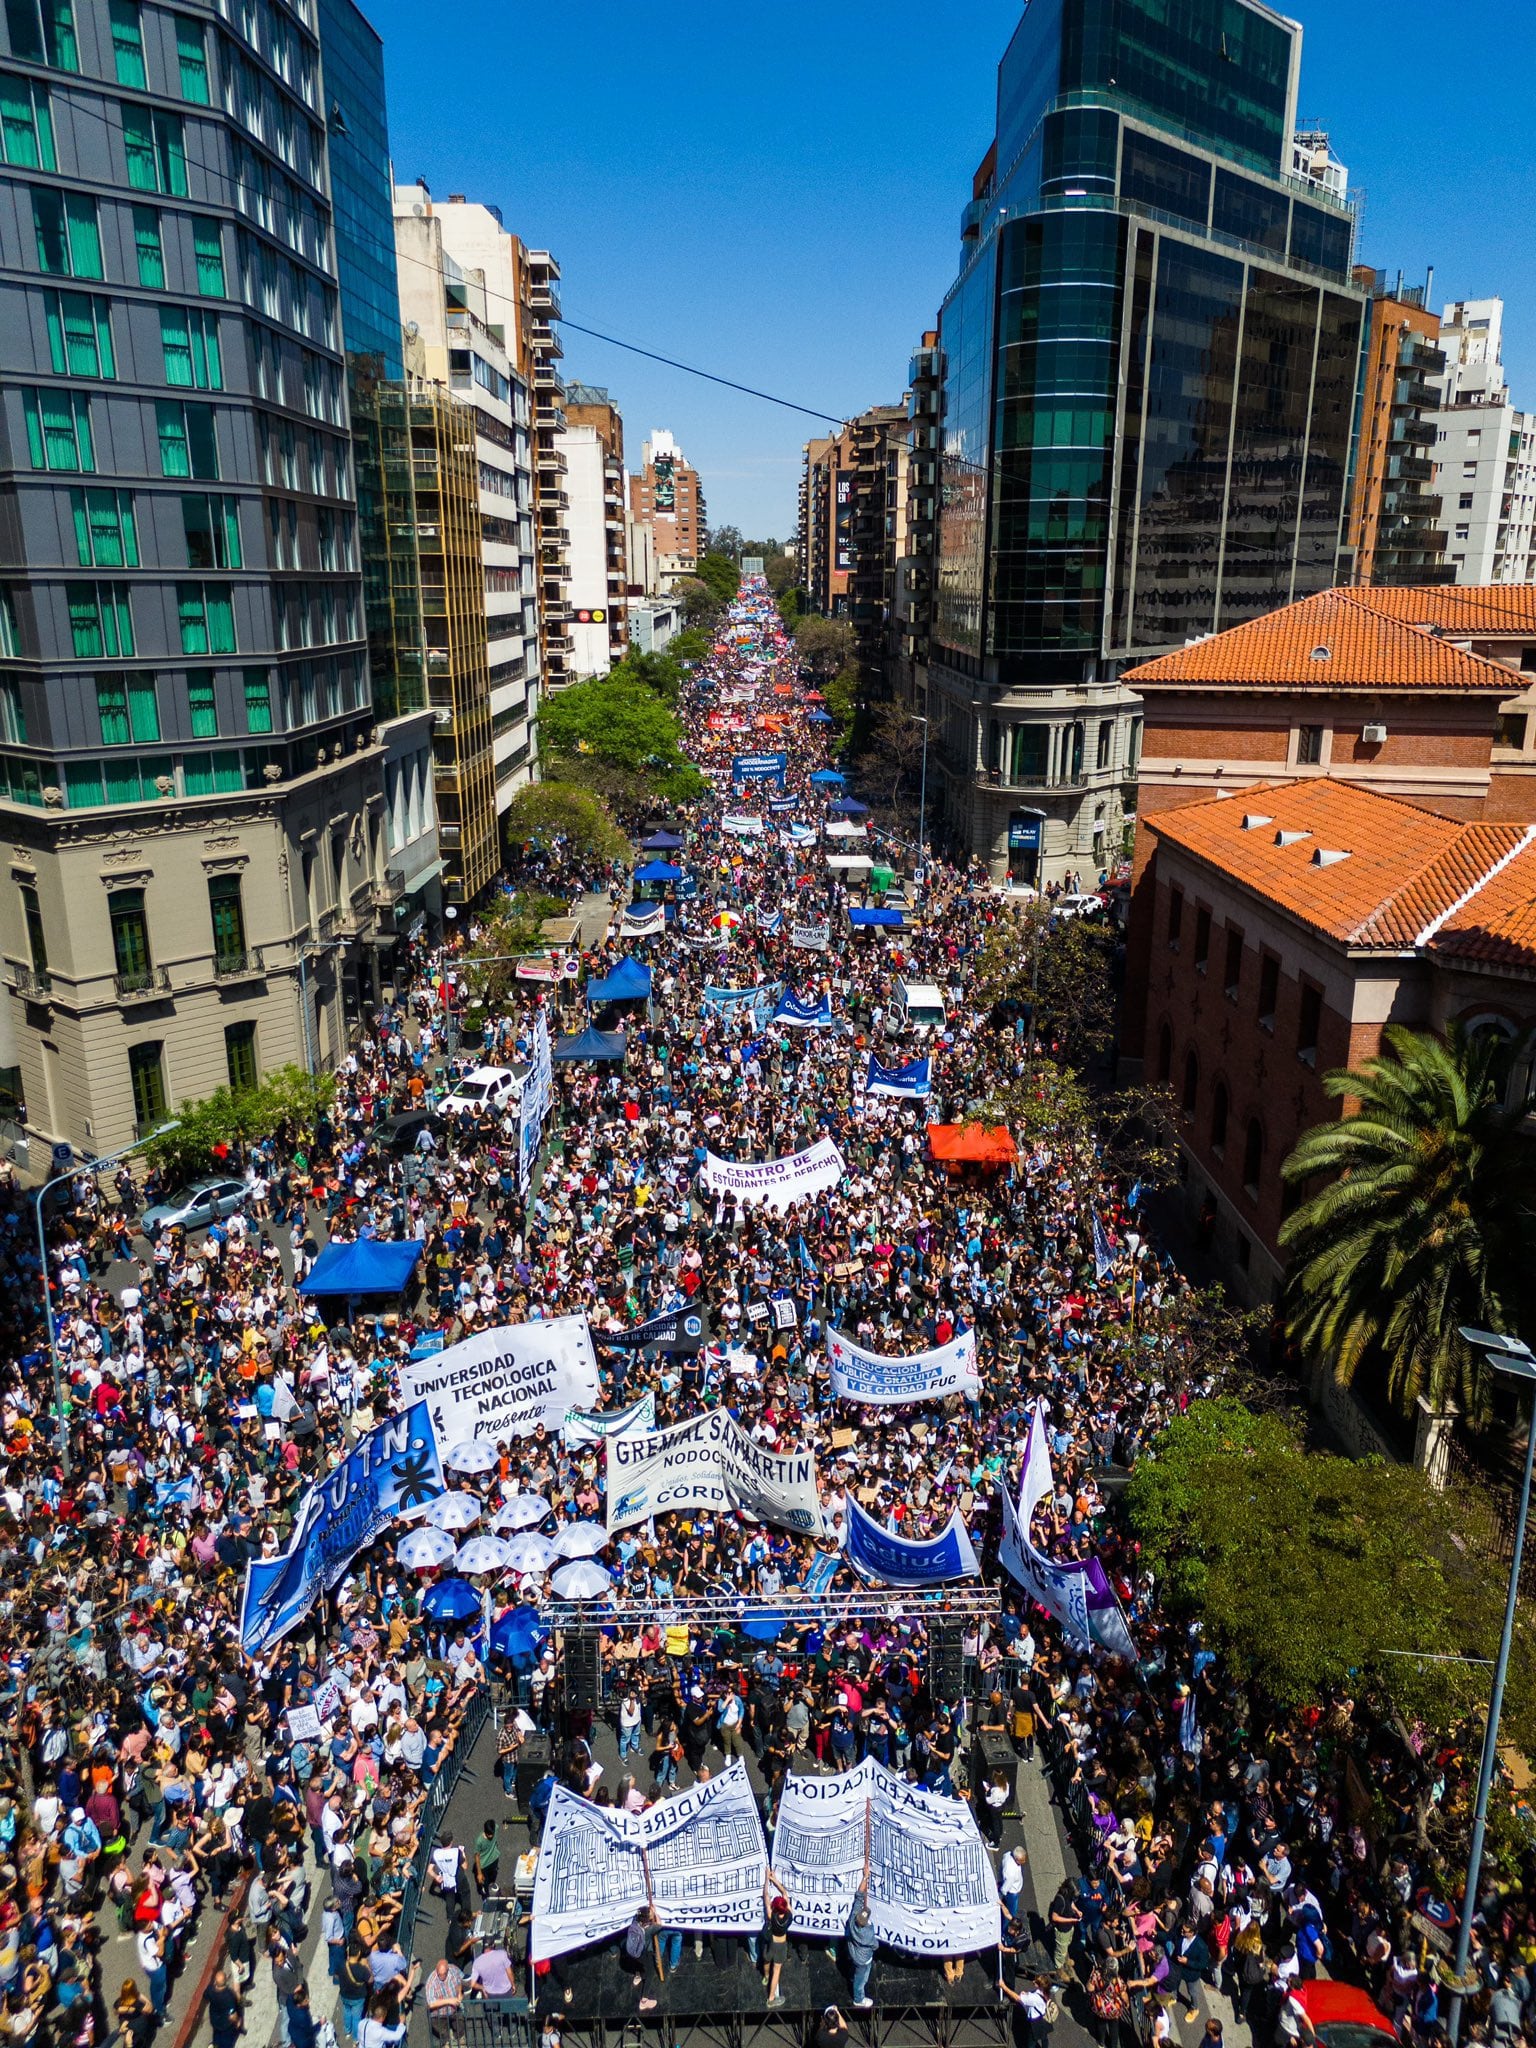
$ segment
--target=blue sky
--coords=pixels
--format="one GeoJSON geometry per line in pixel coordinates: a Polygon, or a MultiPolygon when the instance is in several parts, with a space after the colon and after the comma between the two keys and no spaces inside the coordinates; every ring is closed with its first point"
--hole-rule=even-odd
{"type": "MultiPolygon", "coordinates": [[[[1021,13],[1019,1],[785,0],[761,9],[607,0],[536,10],[521,0],[457,0],[450,13],[400,0],[362,0],[385,41],[396,177],[500,205],[509,228],[560,257],[568,318],[841,416],[901,395],[908,356],[952,277],[971,172],[991,137],[996,62],[1021,13]]],[[[1353,182],[1367,188],[1361,258],[1417,283],[1435,265],[1434,301],[1497,294],[1506,300],[1506,362],[1515,403],[1536,410],[1536,185],[1517,84],[1536,64],[1536,8],[1520,0],[1289,0],[1305,28],[1300,114],[1328,125],[1353,182]]],[[[781,538],[793,528],[801,444],[818,424],[566,332],[565,373],[608,386],[623,410],[631,468],[650,427],[670,427],[703,475],[710,519],[781,538]]]]}

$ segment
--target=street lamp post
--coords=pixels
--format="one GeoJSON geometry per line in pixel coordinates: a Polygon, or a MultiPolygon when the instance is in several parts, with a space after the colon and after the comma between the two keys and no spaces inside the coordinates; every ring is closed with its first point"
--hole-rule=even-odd
{"type": "MultiPolygon", "coordinates": [[[[68,1430],[63,1391],[62,1369],[57,1347],[55,1321],[53,1316],[45,1230],[46,1200],[51,1189],[72,1180],[79,1168],[72,1167],[69,1171],[52,1177],[43,1184],[36,1196],[37,1232],[41,1282],[56,1412],[56,1449],[66,1478],[72,1475],[68,1430]]],[[[136,1153],[146,1144],[179,1128],[179,1120],[166,1123],[148,1136],[112,1154],[83,1162],[85,1169],[98,1174],[136,1153]]]]}
{"type": "Polygon", "coordinates": [[[918,848],[918,859],[922,882],[926,882],[926,786],[929,732],[929,717],[913,715],[923,729],[923,742],[920,781],[920,806],[918,848]]]}
{"type": "MultiPolygon", "coordinates": [[[[1536,1456],[1536,1411],[1532,1412],[1502,1630],[1483,1745],[1463,1903],[1453,1967],[1458,1982],[1466,1976],[1485,1838],[1488,1803],[1497,1755],[1498,1733],[1511,1646],[1536,1456]]],[[[1523,1340],[1464,1326],[1459,1333],[1473,1348],[1479,1350],[1493,1369],[1536,1387],[1536,1358],[1523,1340]]],[[[1452,1990],[1446,2029],[1452,2045],[1458,2040],[1462,1993],[1452,1990]]]]}

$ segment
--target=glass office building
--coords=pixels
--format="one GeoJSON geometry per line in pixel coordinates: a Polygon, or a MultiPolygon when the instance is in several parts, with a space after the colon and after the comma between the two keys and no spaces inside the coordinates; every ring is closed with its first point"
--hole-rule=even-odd
{"type": "Polygon", "coordinates": [[[950,686],[940,725],[950,823],[996,866],[1031,837],[1046,874],[1106,864],[1125,836],[1139,727],[1117,674],[1139,657],[1255,615],[1332,583],[1341,535],[1364,297],[1351,283],[1352,218],[1328,191],[1290,175],[1300,40],[1297,26],[1251,0],[1032,0],[999,67],[997,131],[962,218],[962,267],[940,317],[945,397],[933,680],[950,686]],[[1019,826],[1019,791],[1051,793],[1024,806],[1044,828],[1019,826]]]}

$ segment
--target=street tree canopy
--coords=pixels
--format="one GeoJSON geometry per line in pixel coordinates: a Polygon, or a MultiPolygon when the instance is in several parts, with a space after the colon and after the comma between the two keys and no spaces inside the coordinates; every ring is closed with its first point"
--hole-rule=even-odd
{"type": "Polygon", "coordinates": [[[627,859],[630,844],[614,823],[604,803],[594,793],[571,781],[553,780],[530,784],[517,793],[503,819],[506,845],[549,847],[562,840],[577,856],[602,861],[627,859]]]}
{"type": "Polygon", "coordinates": [[[238,1090],[223,1085],[206,1098],[183,1100],[171,1114],[178,1128],[144,1145],[144,1157],[174,1176],[191,1178],[231,1164],[251,1146],[285,1129],[308,1134],[330,1111],[337,1087],[333,1074],[311,1075],[294,1063],[274,1070],[251,1088],[238,1090]]]}
{"type": "Polygon", "coordinates": [[[538,715],[540,746],[545,758],[588,757],[623,770],[672,770],[683,763],[680,729],[675,715],[645,683],[623,672],[580,682],[543,699],[538,715]]]}
{"type": "Polygon", "coordinates": [[[806,614],[795,621],[793,628],[796,650],[802,663],[824,689],[827,680],[835,676],[853,661],[855,638],[851,623],[846,619],[826,618],[816,614],[806,614]]]}

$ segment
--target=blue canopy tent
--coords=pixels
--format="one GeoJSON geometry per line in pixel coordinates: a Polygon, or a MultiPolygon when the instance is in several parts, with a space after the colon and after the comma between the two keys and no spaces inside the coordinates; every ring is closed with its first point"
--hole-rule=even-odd
{"type": "Polygon", "coordinates": [[[847,797],[840,797],[830,804],[829,808],[831,815],[847,817],[867,815],[870,807],[859,800],[847,797]]]}
{"type": "Polygon", "coordinates": [[[809,779],[813,785],[821,785],[843,787],[847,779],[841,772],[829,769],[822,769],[812,773],[809,779]]]}
{"type": "Polygon", "coordinates": [[[309,1297],[327,1298],[401,1294],[409,1285],[426,1246],[422,1240],[395,1241],[363,1240],[355,1242],[329,1244],[320,1254],[312,1270],[299,1287],[299,1294],[309,1297]]]}
{"type": "Polygon", "coordinates": [[[819,707],[808,713],[807,723],[820,724],[830,724],[834,722],[831,716],[819,707]]]}
{"type": "Polygon", "coordinates": [[[651,852],[667,851],[680,849],[685,844],[681,836],[659,829],[640,843],[642,851],[651,852]]]}
{"type": "Polygon", "coordinates": [[[854,927],[871,927],[900,928],[905,924],[903,914],[899,909],[850,906],[848,910],[849,923],[854,927]]]}
{"type": "Polygon", "coordinates": [[[637,961],[625,958],[608,976],[587,983],[586,994],[589,1003],[598,1004],[646,1001],[650,997],[652,985],[651,971],[637,961]]]}
{"type": "Polygon", "coordinates": [[[633,878],[636,882],[663,883],[683,879],[684,870],[677,866],[660,860],[654,860],[635,870],[633,878]]]}
{"type": "Polygon", "coordinates": [[[625,1054],[625,1035],[623,1031],[604,1033],[590,1026],[580,1033],[557,1038],[552,1050],[552,1059],[559,1063],[590,1061],[623,1061],[625,1054]]]}

